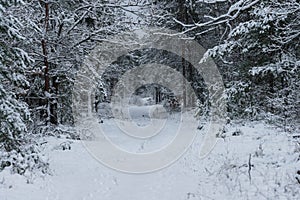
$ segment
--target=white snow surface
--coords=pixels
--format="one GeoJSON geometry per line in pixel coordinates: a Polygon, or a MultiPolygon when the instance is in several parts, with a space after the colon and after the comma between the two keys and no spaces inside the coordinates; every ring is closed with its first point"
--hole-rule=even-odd
{"type": "MultiPolygon", "coordinates": [[[[81,141],[62,139],[47,137],[44,151],[49,160],[52,175],[26,177],[10,173],[8,168],[0,173],[0,200],[122,200],[175,200],[226,199],[300,199],[300,187],[295,178],[297,170],[299,170],[299,157],[300,147],[296,146],[295,140],[288,134],[260,122],[245,122],[228,124],[224,136],[219,138],[213,151],[204,159],[199,159],[199,148],[206,130],[206,125],[198,131],[196,139],[190,148],[177,162],[166,168],[156,172],[145,174],[129,174],[116,171],[105,166],[92,157],[85,148],[81,141]],[[56,147],[67,141],[71,145],[71,150],[63,150],[56,147]],[[251,153],[251,169],[249,178],[249,157],[251,153]],[[234,132],[240,133],[233,137],[234,132]]],[[[180,119],[176,114],[167,119],[167,130],[160,136],[152,138],[147,141],[130,140],[121,135],[114,123],[113,119],[105,119],[102,126],[109,134],[112,141],[128,150],[137,152],[150,151],[166,144],[172,138],[180,119]]],[[[132,115],[138,123],[142,123],[143,119],[150,120],[146,117],[138,117],[148,112],[143,113],[140,108],[132,108],[138,112],[132,115]]]]}

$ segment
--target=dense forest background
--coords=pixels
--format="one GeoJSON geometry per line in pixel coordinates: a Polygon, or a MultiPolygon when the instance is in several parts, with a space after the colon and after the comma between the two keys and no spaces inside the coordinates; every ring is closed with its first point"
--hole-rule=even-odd
{"type": "MultiPolygon", "coordinates": [[[[0,158],[0,170],[12,165],[15,172],[21,174],[37,169],[47,173],[48,166],[39,153],[39,144],[37,138],[57,132],[69,135],[76,138],[76,134],[71,132],[74,121],[72,109],[72,94],[75,77],[83,62],[92,49],[110,36],[134,29],[152,26],[171,29],[181,34],[186,34],[207,49],[205,57],[213,57],[219,68],[226,88],[228,105],[228,120],[263,120],[276,125],[288,132],[299,128],[300,103],[299,99],[300,35],[300,3],[296,0],[180,0],[176,1],[136,0],[129,1],[105,0],[0,0],[0,158]]],[[[110,68],[99,87],[99,91],[108,91],[116,82],[121,73],[141,63],[146,63],[151,59],[159,60],[168,57],[160,62],[171,64],[185,75],[195,86],[197,92],[204,94],[203,84],[198,74],[194,72],[189,64],[173,55],[148,49],[138,52],[134,52],[110,68]]],[[[99,102],[106,95],[99,94],[99,102]]]]}

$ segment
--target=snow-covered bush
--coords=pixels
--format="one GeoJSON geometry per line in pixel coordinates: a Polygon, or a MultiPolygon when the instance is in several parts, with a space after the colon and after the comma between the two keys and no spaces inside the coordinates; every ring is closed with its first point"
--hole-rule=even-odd
{"type": "Polygon", "coordinates": [[[49,165],[45,157],[41,155],[36,145],[24,145],[26,146],[22,146],[19,150],[13,150],[9,152],[5,151],[0,151],[0,171],[6,168],[9,168],[12,173],[17,173],[21,175],[29,176],[33,173],[39,172],[43,174],[48,174],[49,172],[49,165]]]}

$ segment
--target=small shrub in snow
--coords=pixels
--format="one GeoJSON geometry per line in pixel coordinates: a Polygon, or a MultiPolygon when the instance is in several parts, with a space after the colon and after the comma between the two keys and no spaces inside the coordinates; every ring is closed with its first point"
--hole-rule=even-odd
{"type": "Polygon", "coordinates": [[[256,151],[255,152],[254,156],[256,157],[260,157],[264,156],[264,151],[262,145],[263,144],[260,144],[258,150],[256,151]]]}
{"type": "Polygon", "coordinates": [[[34,130],[35,135],[37,135],[40,137],[49,136],[53,136],[59,138],[63,138],[76,140],[80,140],[80,136],[73,127],[60,125],[58,126],[44,126],[36,127],[34,130]]]}
{"type": "Polygon", "coordinates": [[[62,143],[55,147],[54,146],[54,150],[63,150],[63,151],[67,150],[71,150],[71,146],[72,142],[68,141],[64,142],[62,142],[62,143]]]}
{"type": "Polygon", "coordinates": [[[28,175],[32,173],[39,172],[43,174],[48,174],[49,172],[49,165],[45,159],[34,145],[28,145],[30,146],[23,147],[19,150],[13,150],[9,152],[4,151],[0,151],[0,171],[4,170],[5,168],[9,168],[11,172],[12,173],[16,173],[22,175],[28,175]]]}
{"type": "Polygon", "coordinates": [[[239,136],[243,134],[241,130],[239,129],[238,129],[232,133],[232,136],[239,136]]]}
{"type": "Polygon", "coordinates": [[[216,135],[217,138],[220,138],[225,139],[226,137],[226,132],[228,131],[226,127],[224,127],[220,130],[219,131],[216,135]]]}

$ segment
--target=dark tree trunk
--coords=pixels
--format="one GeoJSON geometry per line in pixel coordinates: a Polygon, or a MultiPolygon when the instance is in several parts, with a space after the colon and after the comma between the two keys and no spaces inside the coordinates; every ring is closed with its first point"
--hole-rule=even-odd
{"type": "MultiPolygon", "coordinates": [[[[49,69],[49,65],[47,47],[47,40],[46,40],[49,27],[50,12],[49,9],[50,9],[49,2],[45,2],[41,0],[40,0],[40,4],[45,6],[44,7],[45,11],[44,28],[44,35],[42,40],[41,41],[43,57],[44,67],[44,91],[47,95],[46,96],[46,100],[45,104],[47,108],[46,115],[46,123],[48,124],[49,122],[53,124],[57,124],[58,123],[57,116],[57,100],[52,98],[51,95],[49,98],[50,90],[50,82],[49,69]]],[[[55,87],[57,88],[58,87],[55,82],[56,81],[54,78],[53,85],[55,89],[55,87]]]]}
{"type": "MultiPolygon", "coordinates": [[[[186,95],[187,97],[185,85],[186,81],[185,78],[186,76],[187,64],[184,58],[185,58],[187,52],[186,51],[186,46],[183,46],[182,49],[182,73],[183,77],[184,77],[182,81],[183,81],[183,89],[182,93],[183,107],[186,107],[187,103],[187,100],[186,95]]],[[[179,11],[180,21],[184,23],[188,23],[187,9],[185,5],[185,0],[180,0],[179,3],[179,11]]],[[[185,31],[184,30],[183,26],[180,27],[181,31],[185,31]]]]}

